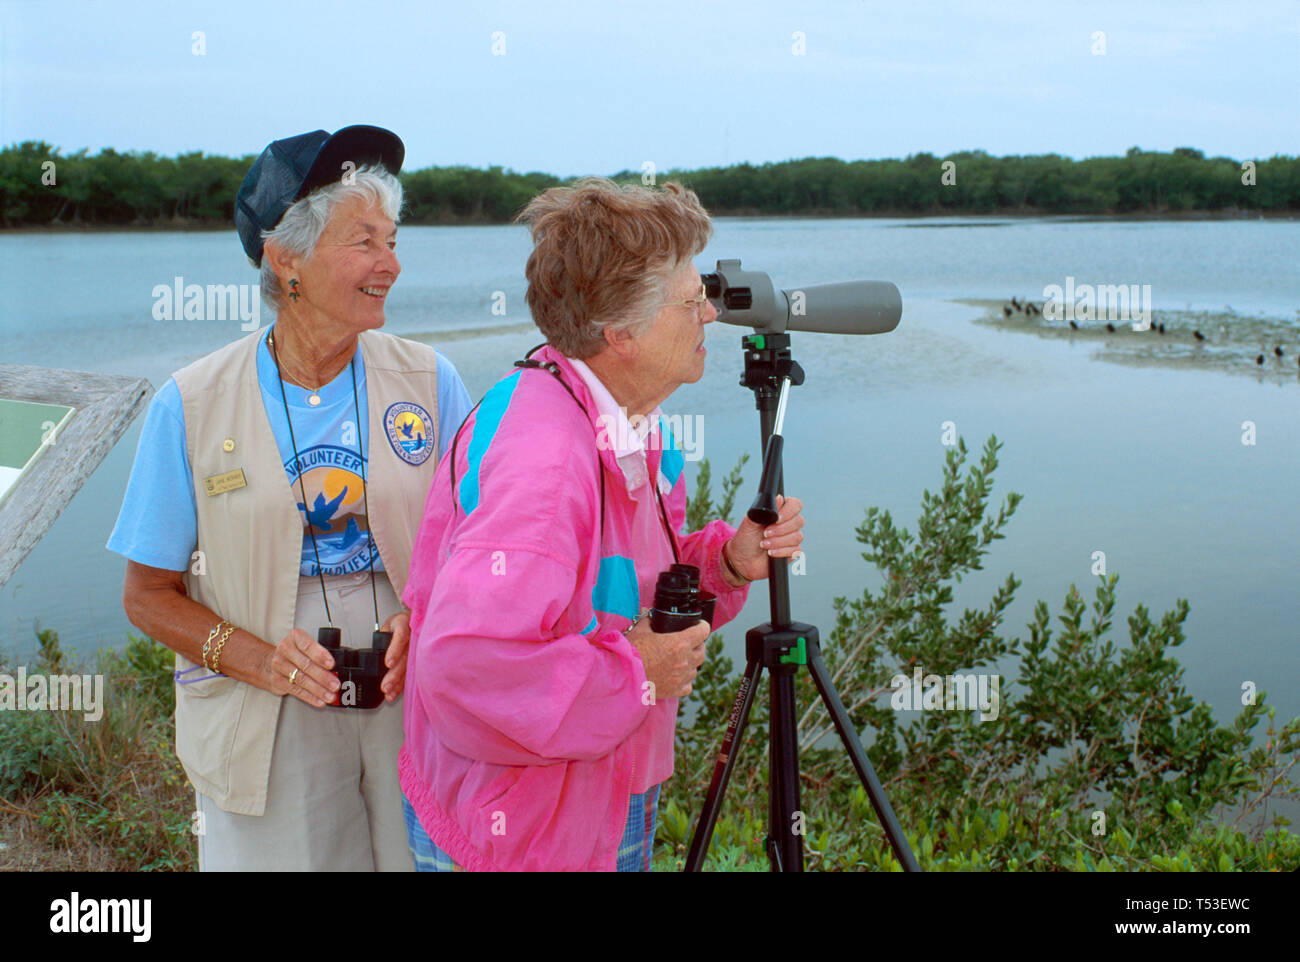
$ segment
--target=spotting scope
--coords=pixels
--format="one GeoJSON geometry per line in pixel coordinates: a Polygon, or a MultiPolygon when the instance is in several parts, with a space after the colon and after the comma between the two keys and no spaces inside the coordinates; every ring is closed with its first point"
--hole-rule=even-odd
{"type": "Polygon", "coordinates": [[[874,334],[892,331],[899,323],[902,307],[900,291],[893,283],[881,281],[859,281],[814,285],[786,290],[777,290],[765,272],[743,270],[739,259],[718,261],[716,272],[702,275],[708,297],[719,312],[718,321],[753,329],[756,333],[775,334],[796,331],[842,334],[874,334]]]}

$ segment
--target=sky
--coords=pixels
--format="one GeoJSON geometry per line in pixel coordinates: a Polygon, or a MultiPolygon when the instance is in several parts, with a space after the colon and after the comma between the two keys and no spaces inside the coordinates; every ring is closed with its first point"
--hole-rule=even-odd
{"type": "Polygon", "coordinates": [[[1300,0],[1254,2],[991,0],[979,3],[839,2],[662,2],[639,4],[539,2],[300,2],[293,0],[181,2],[0,0],[0,145],[40,139],[63,149],[255,154],[273,139],[362,122],[391,128],[407,145],[406,169],[457,164],[569,175],[755,163],[813,156],[865,159],[977,149],[996,155],[1056,153],[1075,158],[1187,146],[1237,159],[1300,153],[1300,0]]]}

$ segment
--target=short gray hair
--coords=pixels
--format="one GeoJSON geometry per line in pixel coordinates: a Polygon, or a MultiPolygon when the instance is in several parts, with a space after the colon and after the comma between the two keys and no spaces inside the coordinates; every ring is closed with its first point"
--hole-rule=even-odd
{"type": "MultiPolygon", "coordinates": [[[[261,231],[263,240],[274,243],[289,254],[305,258],[311,256],[338,204],[351,198],[362,197],[381,207],[387,217],[396,222],[400,219],[403,191],[400,181],[384,167],[367,165],[357,169],[352,177],[320,187],[288,208],[274,229],[261,231]]],[[[263,257],[260,271],[261,297],[270,308],[277,311],[284,293],[268,257],[263,257]]]]}
{"type": "Polygon", "coordinates": [[[526,298],[534,321],[552,346],[568,357],[587,359],[605,350],[604,330],[624,328],[637,337],[651,324],[667,292],[671,273],[703,250],[713,230],[708,216],[694,192],[670,181],[660,190],[638,185],[620,185],[604,178],[588,178],[568,187],[553,187],[536,196],[515,220],[528,225],[535,245],[524,270],[528,281],[526,298]]]}

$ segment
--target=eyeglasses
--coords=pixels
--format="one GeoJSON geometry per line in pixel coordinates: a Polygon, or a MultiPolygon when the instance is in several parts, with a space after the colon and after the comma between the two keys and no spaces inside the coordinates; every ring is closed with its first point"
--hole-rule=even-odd
{"type": "Polygon", "coordinates": [[[708,302],[707,289],[707,285],[702,282],[700,295],[696,298],[675,302],[668,302],[659,306],[675,306],[684,305],[694,307],[698,315],[702,315],[708,302]]]}

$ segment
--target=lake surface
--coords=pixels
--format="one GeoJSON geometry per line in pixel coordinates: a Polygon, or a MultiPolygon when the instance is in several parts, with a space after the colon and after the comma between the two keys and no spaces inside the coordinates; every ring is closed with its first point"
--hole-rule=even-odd
{"type": "MultiPolygon", "coordinates": [[[[1192,693],[1211,703],[1221,724],[1238,712],[1242,682],[1255,681],[1284,718],[1299,714],[1300,562],[1300,380],[1297,376],[1300,225],[1293,221],[1115,222],[952,218],[921,220],[721,220],[699,266],[733,256],[787,287],[860,278],[893,280],[904,294],[904,318],[894,334],[857,338],[797,333],[792,347],[809,380],[793,392],[787,419],[786,488],[806,502],[807,574],[792,578],[794,614],[830,633],[833,598],[879,584],[852,535],[868,504],[890,509],[896,521],[914,530],[922,488],[937,489],[944,455],[940,425],[952,420],[975,458],[990,433],[1003,442],[992,505],[1014,489],[1026,497],[979,571],[955,588],[954,610],[982,605],[1011,570],[1024,582],[1002,630],[1023,637],[1036,598],[1056,614],[1071,583],[1093,598],[1092,554],[1104,550],[1108,569],[1121,575],[1113,639],[1127,642],[1126,616],[1141,602],[1157,617],[1184,596],[1191,604],[1186,643],[1176,651],[1192,693]],[[1069,277],[1091,284],[1149,284],[1156,310],[1212,313],[1225,339],[1249,319],[1283,333],[1284,361],[1235,368],[1162,365],[1158,356],[1111,363],[1102,336],[1046,337],[974,323],[985,311],[960,300],[1032,297],[1069,277]],[[1242,445],[1243,421],[1254,422],[1257,444],[1242,445]]],[[[232,231],[208,233],[29,234],[0,236],[2,361],[144,376],[157,386],[182,365],[242,335],[238,321],[154,320],[155,286],[257,283],[232,231]]],[[[430,340],[456,364],[475,400],[541,337],[528,325],[523,268],[530,245],[523,228],[407,228],[400,234],[401,277],[389,298],[387,331],[430,340]]],[[[0,652],[23,659],[34,649],[34,625],[58,629],[65,648],[83,651],[123,642],[130,628],[119,603],[125,561],[103,548],[118,512],[139,432],[138,420],[0,593],[0,652]]],[[[709,368],[701,383],[684,386],[664,407],[670,413],[704,416],[703,453],[723,475],[743,451],[752,454],[739,506],[748,505],[758,473],[758,423],[751,394],[738,386],[741,329],[714,323],[708,330],[709,368]]],[[[724,629],[730,653],[740,655],[744,628],[766,619],[767,592],[759,589],[738,621],[724,629]]]]}

